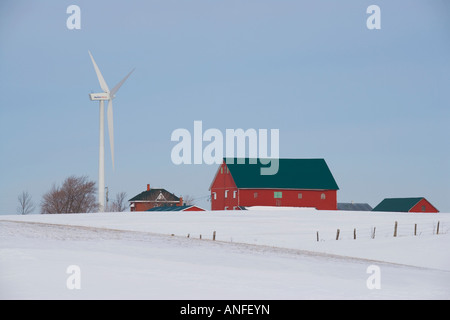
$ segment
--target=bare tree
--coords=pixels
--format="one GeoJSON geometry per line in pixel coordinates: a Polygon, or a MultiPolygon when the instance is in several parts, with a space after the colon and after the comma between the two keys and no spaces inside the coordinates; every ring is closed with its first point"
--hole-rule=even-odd
{"type": "Polygon", "coordinates": [[[91,181],[85,176],[78,177],[74,176],[69,176],[63,183],[61,187],[54,185],[52,187],[43,197],[41,205],[41,213],[44,214],[69,213],[83,213],[92,212],[98,210],[98,204],[96,201],[96,197],[95,182],[91,181]]]}
{"type": "Polygon", "coordinates": [[[183,205],[194,205],[195,200],[192,196],[188,195],[184,195],[183,198],[183,205]]]}
{"type": "Polygon", "coordinates": [[[19,204],[17,208],[17,213],[23,215],[32,213],[34,211],[35,207],[34,203],[31,196],[27,191],[23,191],[18,197],[18,200],[19,204]]]}
{"type": "Polygon", "coordinates": [[[126,198],[127,196],[126,192],[121,192],[116,194],[116,197],[111,206],[111,211],[114,212],[122,212],[126,210],[128,206],[127,206],[126,202],[126,198]]]}

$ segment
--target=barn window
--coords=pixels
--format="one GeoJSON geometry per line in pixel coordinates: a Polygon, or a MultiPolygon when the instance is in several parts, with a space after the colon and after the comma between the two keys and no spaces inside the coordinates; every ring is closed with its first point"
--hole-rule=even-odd
{"type": "Polygon", "coordinates": [[[298,193],[298,199],[302,199],[302,193],[298,193]]]}
{"type": "Polygon", "coordinates": [[[424,204],[421,209],[422,209],[422,212],[425,212],[426,211],[426,207],[424,204]]]}
{"type": "Polygon", "coordinates": [[[236,198],[237,193],[236,189],[234,192],[233,190],[233,198],[236,198]]]}
{"type": "Polygon", "coordinates": [[[213,199],[216,200],[217,198],[217,196],[216,192],[212,192],[213,199]]]}
{"type": "Polygon", "coordinates": [[[221,167],[220,170],[221,174],[223,174],[223,167],[221,167]]]}
{"type": "Polygon", "coordinates": [[[325,193],[322,193],[321,195],[321,199],[324,200],[326,199],[326,197],[325,193]]]}
{"type": "Polygon", "coordinates": [[[233,210],[237,210],[238,208],[239,207],[235,206],[234,205],[233,210]]]}
{"type": "Polygon", "coordinates": [[[274,197],[275,199],[279,199],[282,198],[282,192],[274,192],[274,197]]]}
{"type": "Polygon", "coordinates": [[[225,205],[224,210],[228,210],[228,206],[226,206],[225,205]]]}
{"type": "Polygon", "coordinates": [[[258,193],[256,192],[254,192],[254,198],[257,198],[258,197],[258,193]]]}
{"type": "Polygon", "coordinates": [[[228,195],[228,191],[230,190],[225,190],[225,197],[226,199],[228,195]]]}

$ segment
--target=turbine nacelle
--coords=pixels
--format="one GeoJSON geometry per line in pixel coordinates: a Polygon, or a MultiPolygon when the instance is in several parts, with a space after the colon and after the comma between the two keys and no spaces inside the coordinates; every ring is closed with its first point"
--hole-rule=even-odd
{"type": "Polygon", "coordinates": [[[112,99],[109,93],[91,93],[93,94],[89,94],[90,100],[93,101],[103,101],[112,99]]]}

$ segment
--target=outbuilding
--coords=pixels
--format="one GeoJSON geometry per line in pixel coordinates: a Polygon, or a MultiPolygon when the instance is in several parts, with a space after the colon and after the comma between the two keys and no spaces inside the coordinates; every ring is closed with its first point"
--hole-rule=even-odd
{"type": "Polygon", "coordinates": [[[168,211],[172,212],[177,211],[181,212],[190,211],[206,211],[206,210],[202,208],[195,205],[184,205],[180,206],[168,206],[154,207],[146,211],[150,211],[153,212],[157,211],[161,212],[161,211],[165,212],[168,211]]]}
{"type": "Polygon", "coordinates": [[[263,206],[306,207],[311,207],[320,210],[337,210],[337,194],[338,186],[329,168],[324,159],[278,159],[278,172],[273,175],[262,175],[260,169],[265,165],[258,159],[234,159],[226,158],[218,169],[210,186],[211,198],[211,210],[240,210],[240,207],[263,206]]]}
{"type": "Polygon", "coordinates": [[[337,210],[348,211],[372,211],[373,208],[368,204],[366,203],[356,203],[352,202],[350,203],[337,203],[337,210]]]}
{"type": "Polygon", "coordinates": [[[440,211],[431,204],[428,200],[423,197],[415,197],[411,198],[386,198],[377,205],[372,211],[397,212],[427,212],[436,213],[440,211]]]}

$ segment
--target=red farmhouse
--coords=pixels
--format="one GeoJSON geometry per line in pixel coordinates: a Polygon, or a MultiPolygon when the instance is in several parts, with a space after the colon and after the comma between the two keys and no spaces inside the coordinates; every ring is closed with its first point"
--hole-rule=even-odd
{"type": "Polygon", "coordinates": [[[258,161],[254,164],[249,162],[247,157],[244,164],[238,163],[236,158],[232,159],[224,159],[210,186],[211,196],[211,210],[238,210],[242,207],[251,206],[275,206],[298,207],[312,207],[321,210],[337,210],[337,193],[338,187],[324,159],[279,159],[279,169],[275,175],[261,175],[260,169],[265,166],[258,161]]]}
{"type": "Polygon", "coordinates": [[[183,201],[182,197],[178,197],[164,189],[160,188],[150,188],[150,184],[147,184],[147,190],[137,195],[129,200],[130,204],[130,211],[146,211],[150,209],[155,207],[168,206],[183,206],[183,201]]]}

